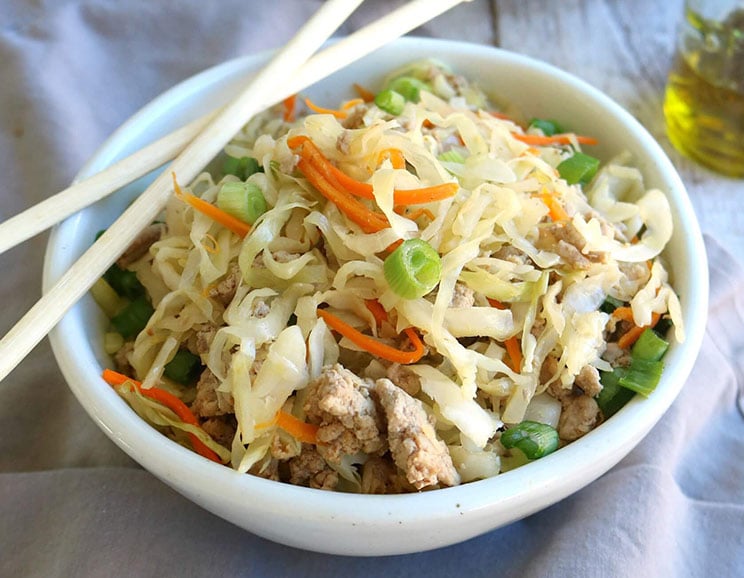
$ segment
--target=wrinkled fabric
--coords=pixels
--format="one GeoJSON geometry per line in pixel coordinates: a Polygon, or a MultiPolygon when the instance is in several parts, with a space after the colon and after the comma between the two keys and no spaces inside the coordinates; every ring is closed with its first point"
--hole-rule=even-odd
{"type": "MultiPolygon", "coordinates": [[[[414,578],[420,576],[732,576],[744,574],[744,483],[744,428],[742,382],[744,378],[744,270],[712,237],[707,238],[711,292],[710,317],[701,354],[679,397],[652,432],[615,468],[581,491],[544,511],[465,543],[421,554],[368,559],[331,556],[297,550],[260,539],[199,508],[150,475],[118,449],[87,416],[63,382],[46,340],[0,385],[0,576],[159,576],[378,576],[414,578]]],[[[2,1],[0,7],[0,217],[2,221],[64,188],[104,139],[135,111],[165,89],[203,69],[235,56],[282,45],[320,4],[320,0],[256,2],[170,2],[70,0],[2,1]]],[[[42,258],[47,235],[41,235],[0,256],[0,329],[5,333],[40,296],[42,258]]],[[[460,7],[418,30],[417,34],[491,43],[491,30],[480,16],[490,10],[484,1],[460,7]]],[[[340,31],[345,34],[402,2],[368,2],[340,31]]]]}

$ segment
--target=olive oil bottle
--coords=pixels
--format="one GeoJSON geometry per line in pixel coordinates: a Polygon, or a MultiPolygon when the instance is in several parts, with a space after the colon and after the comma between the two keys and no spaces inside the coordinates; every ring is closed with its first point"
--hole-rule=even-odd
{"type": "Polygon", "coordinates": [[[744,3],[728,2],[734,6],[727,14],[710,19],[694,9],[688,0],[684,22],[679,35],[676,57],[667,84],[664,107],[668,136],[673,145],[684,154],[717,172],[734,177],[744,177],[744,3]]]}

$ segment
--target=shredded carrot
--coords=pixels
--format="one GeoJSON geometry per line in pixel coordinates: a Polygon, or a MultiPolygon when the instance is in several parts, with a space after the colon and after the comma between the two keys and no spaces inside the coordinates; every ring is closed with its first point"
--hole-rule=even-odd
{"type": "Polygon", "coordinates": [[[506,305],[499,301],[495,299],[489,298],[487,298],[488,303],[493,307],[500,310],[504,310],[507,309],[507,305],[506,305]]]}
{"type": "Polygon", "coordinates": [[[569,134],[559,134],[548,136],[518,133],[513,132],[512,136],[516,139],[528,145],[541,146],[547,146],[559,144],[563,145],[577,143],[581,144],[594,145],[598,144],[598,140],[592,137],[569,134]]]}
{"type": "Polygon", "coordinates": [[[283,104],[284,109],[283,116],[283,120],[286,122],[293,122],[295,119],[295,114],[297,94],[294,94],[284,99],[283,104]]]}
{"type": "Polygon", "coordinates": [[[176,178],[175,173],[172,174],[175,195],[198,211],[204,214],[241,237],[245,237],[251,231],[251,226],[243,221],[223,211],[214,205],[205,201],[200,198],[193,195],[182,190],[178,184],[176,178]]]}
{"type": "Polygon", "coordinates": [[[317,434],[319,426],[302,421],[291,414],[281,410],[277,413],[276,420],[276,425],[298,440],[304,443],[317,444],[317,434]]]}
{"type": "Polygon", "coordinates": [[[344,102],[341,107],[341,110],[346,111],[356,106],[364,103],[365,101],[361,98],[356,98],[344,102]]]}
{"type": "MultiPolygon", "coordinates": [[[[645,330],[645,329],[654,327],[661,318],[660,314],[653,312],[650,324],[643,326],[634,325],[619,338],[617,342],[618,346],[622,349],[629,349],[638,339],[645,330]]],[[[632,311],[631,307],[618,307],[613,311],[612,315],[617,318],[625,321],[634,322],[632,311]]]]}
{"type": "Polygon", "coordinates": [[[435,215],[429,210],[425,208],[420,208],[404,215],[407,218],[413,221],[417,219],[422,216],[426,216],[431,221],[435,220],[435,215]]]}
{"type": "Polygon", "coordinates": [[[321,107],[313,103],[309,98],[305,98],[305,104],[314,112],[320,114],[330,114],[339,119],[347,118],[348,113],[344,110],[340,110],[332,109],[321,107]]]}
{"type": "MultiPolygon", "coordinates": [[[[132,384],[142,395],[148,397],[172,410],[184,423],[197,427],[200,427],[199,421],[184,402],[174,395],[162,389],[154,387],[148,388],[142,388],[140,382],[120,373],[105,368],[101,377],[110,385],[114,387],[122,385],[128,382],[132,384]]],[[[190,432],[187,433],[195,451],[204,457],[218,463],[222,463],[218,455],[201,441],[197,436],[190,432]]]]}
{"type": "Polygon", "coordinates": [[[299,169],[325,198],[332,202],[352,221],[358,224],[365,233],[373,233],[388,228],[389,224],[385,216],[370,209],[340,188],[317,168],[312,162],[305,158],[301,158],[297,165],[299,169]]]}
{"type": "Polygon", "coordinates": [[[513,371],[519,373],[521,369],[522,359],[521,346],[517,337],[513,336],[504,341],[505,347],[510,360],[510,366],[513,371]]]}
{"type": "MultiPolygon", "coordinates": [[[[314,143],[307,136],[299,135],[287,139],[288,146],[293,149],[302,146],[300,154],[311,162],[327,179],[337,181],[344,190],[353,195],[372,200],[374,197],[372,185],[355,180],[333,165],[330,160],[326,158],[314,143]]],[[[394,190],[394,205],[402,205],[423,204],[438,201],[454,196],[459,188],[458,183],[446,183],[438,185],[416,189],[394,190]]]]}
{"type": "Polygon", "coordinates": [[[365,305],[375,319],[376,323],[378,327],[384,322],[388,320],[388,316],[386,311],[377,299],[369,299],[365,301],[365,305]]]}
{"type": "Polygon", "coordinates": [[[318,309],[317,312],[330,328],[348,339],[366,351],[378,357],[402,364],[409,364],[414,363],[421,359],[425,352],[424,346],[416,331],[409,327],[404,330],[414,348],[412,351],[403,351],[380,342],[374,338],[360,332],[326,310],[318,309]]]}
{"type": "Polygon", "coordinates": [[[353,87],[357,93],[363,100],[365,102],[371,102],[375,99],[375,94],[369,90],[359,84],[354,83],[353,87]]]}
{"type": "Polygon", "coordinates": [[[387,148],[380,151],[377,157],[377,165],[379,166],[386,159],[390,160],[391,164],[394,169],[404,169],[406,165],[405,157],[400,149],[394,148],[387,148]]]}
{"type": "Polygon", "coordinates": [[[561,205],[554,195],[546,191],[538,194],[537,195],[547,207],[549,210],[549,216],[553,222],[562,222],[570,220],[569,215],[561,205]]]}
{"type": "Polygon", "coordinates": [[[506,120],[511,120],[511,118],[507,114],[495,111],[489,111],[489,114],[494,117],[499,119],[506,120]]]}
{"type": "MultiPolygon", "coordinates": [[[[522,361],[522,355],[520,342],[516,336],[513,336],[504,341],[504,343],[510,363],[508,365],[513,371],[519,373],[521,369],[522,361]]],[[[507,309],[507,305],[498,300],[486,297],[488,303],[493,307],[500,310],[504,310],[507,309]]]]}

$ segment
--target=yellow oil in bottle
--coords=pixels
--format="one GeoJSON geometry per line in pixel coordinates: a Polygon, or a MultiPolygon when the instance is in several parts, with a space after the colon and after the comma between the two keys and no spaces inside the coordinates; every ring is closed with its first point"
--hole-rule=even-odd
{"type": "Polygon", "coordinates": [[[724,21],[714,25],[703,19],[687,18],[691,31],[680,44],[667,84],[664,107],[668,135],[673,145],[684,154],[720,173],[735,177],[744,177],[744,11],[735,11],[724,21]]]}

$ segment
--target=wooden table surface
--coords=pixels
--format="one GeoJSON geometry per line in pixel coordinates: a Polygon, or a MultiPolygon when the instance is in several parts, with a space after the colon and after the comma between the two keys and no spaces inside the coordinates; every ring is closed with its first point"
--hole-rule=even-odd
{"type": "Polygon", "coordinates": [[[443,37],[489,44],[540,59],[559,67],[588,82],[608,95],[634,115],[659,142],[677,168],[686,186],[704,233],[710,234],[737,256],[744,255],[744,217],[741,210],[744,197],[744,181],[720,176],[686,159],[673,148],[666,137],[662,107],[666,77],[674,52],[676,27],[682,15],[683,0],[474,0],[435,20],[420,32],[443,37]]]}

